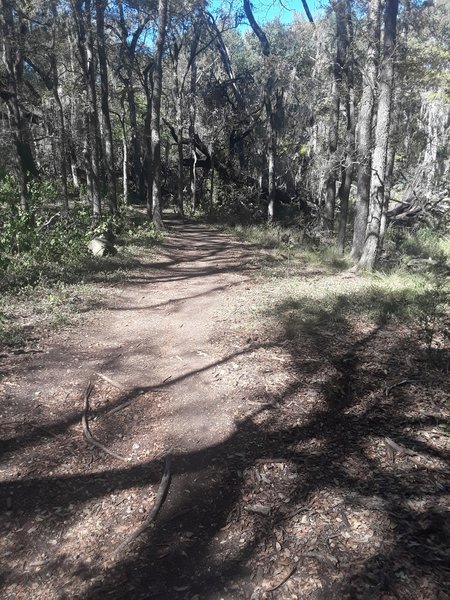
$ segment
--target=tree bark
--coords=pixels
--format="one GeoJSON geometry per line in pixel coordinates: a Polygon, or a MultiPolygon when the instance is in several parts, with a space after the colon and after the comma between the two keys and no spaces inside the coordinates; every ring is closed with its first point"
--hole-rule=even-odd
{"type": "Polygon", "coordinates": [[[0,9],[0,30],[2,34],[1,46],[3,63],[5,67],[8,84],[4,95],[9,121],[14,143],[14,160],[20,195],[20,207],[23,212],[28,212],[29,208],[28,197],[28,180],[30,174],[38,176],[37,170],[27,136],[27,127],[23,116],[20,102],[23,91],[24,51],[24,39],[27,31],[27,27],[20,10],[14,15],[12,3],[7,0],[1,0],[0,9]]]}
{"type": "Polygon", "coordinates": [[[160,230],[164,228],[161,211],[162,193],[161,187],[162,183],[161,162],[161,138],[160,133],[161,111],[162,80],[163,76],[162,61],[166,34],[166,30],[168,14],[168,0],[158,0],[158,31],[154,63],[153,86],[151,126],[152,158],[153,181],[152,190],[152,204],[153,222],[157,230],[160,230]]]}
{"type": "Polygon", "coordinates": [[[337,245],[337,251],[343,255],[345,247],[349,200],[353,178],[354,170],[355,138],[355,103],[354,84],[353,25],[351,7],[351,0],[346,0],[346,13],[345,17],[346,29],[346,40],[344,73],[346,81],[345,95],[346,115],[346,138],[345,161],[341,171],[341,181],[339,191],[340,209],[337,245]]]}
{"type": "Polygon", "coordinates": [[[190,149],[192,160],[192,164],[190,170],[190,183],[191,205],[193,211],[195,212],[198,200],[197,195],[197,176],[196,169],[197,157],[195,141],[195,133],[197,113],[197,62],[196,58],[200,32],[199,24],[197,21],[194,26],[194,30],[191,44],[189,64],[191,69],[190,86],[189,121],[189,127],[190,149]]]}
{"type": "MultiPolygon", "coordinates": [[[[271,222],[274,217],[276,184],[277,133],[277,119],[276,110],[273,109],[271,96],[273,86],[274,76],[272,62],[267,58],[265,60],[267,72],[267,78],[264,91],[264,104],[266,111],[267,151],[268,196],[268,221],[271,222]]],[[[265,57],[270,57],[270,45],[264,32],[259,26],[254,17],[249,0],[244,0],[244,10],[251,26],[260,43],[262,53],[265,57]]]]}
{"type": "Polygon", "coordinates": [[[346,23],[346,0],[337,0],[333,5],[336,21],[336,54],[332,67],[333,79],[331,95],[331,109],[329,133],[328,146],[328,155],[329,155],[325,188],[324,227],[326,230],[332,232],[334,228],[336,197],[336,184],[339,174],[339,157],[338,153],[339,135],[339,119],[340,115],[341,99],[343,95],[343,76],[348,44],[348,39],[346,23]]]}
{"type": "Polygon", "coordinates": [[[381,0],[370,0],[367,28],[369,38],[366,63],[363,75],[363,82],[364,86],[359,108],[359,119],[357,137],[358,171],[357,190],[357,197],[355,207],[355,215],[353,239],[351,256],[354,261],[358,261],[362,254],[365,238],[369,206],[371,174],[371,154],[373,137],[372,132],[375,101],[375,93],[377,78],[379,58],[380,30],[380,18],[381,0]]]}
{"type": "Polygon", "coordinates": [[[78,53],[84,82],[87,101],[87,109],[85,115],[85,138],[83,152],[86,175],[86,181],[87,193],[92,206],[93,221],[98,221],[101,217],[101,202],[99,168],[100,160],[99,145],[100,139],[97,103],[96,80],[93,46],[91,4],[91,0],[76,0],[74,14],[77,36],[78,53]]]}
{"type": "Polygon", "coordinates": [[[104,14],[106,6],[106,0],[95,0],[96,12],[97,38],[98,62],[99,66],[100,80],[101,109],[103,128],[103,138],[104,142],[102,156],[103,154],[104,170],[106,177],[106,183],[107,199],[110,212],[114,215],[117,211],[117,199],[114,148],[112,128],[109,104],[109,95],[108,72],[105,42],[105,31],[104,14]]]}
{"type": "Polygon", "coordinates": [[[146,199],[145,178],[142,156],[142,148],[138,133],[136,100],[133,82],[133,65],[135,61],[136,46],[141,35],[148,21],[147,17],[143,19],[132,35],[126,24],[122,0],[118,0],[117,5],[119,9],[119,21],[121,37],[120,66],[117,72],[120,79],[125,88],[126,95],[128,106],[128,114],[130,126],[130,162],[132,166],[131,176],[133,183],[134,191],[138,198],[139,202],[144,203],[146,199]],[[122,75],[122,66],[124,71],[122,75]]]}
{"type": "Polygon", "coordinates": [[[398,0],[386,0],[384,24],[383,57],[380,74],[380,89],[377,113],[377,122],[375,136],[375,146],[372,159],[372,175],[370,193],[369,215],[364,246],[358,265],[360,269],[373,270],[380,244],[380,231],[385,199],[385,189],[387,169],[387,155],[389,142],[391,111],[394,83],[394,59],[396,43],[396,29],[398,10],[398,0]]]}

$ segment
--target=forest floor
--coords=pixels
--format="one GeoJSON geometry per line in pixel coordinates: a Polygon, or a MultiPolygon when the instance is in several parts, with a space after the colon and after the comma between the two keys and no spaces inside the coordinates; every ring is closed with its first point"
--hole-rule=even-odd
{"type": "MultiPolygon", "coordinates": [[[[161,598],[187,600],[282,599],[450,599],[449,541],[449,440],[444,430],[449,416],[448,349],[442,346],[431,355],[426,353],[417,328],[363,310],[369,297],[366,280],[351,273],[296,261],[271,274],[273,256],[204,225],[173,223],[156,256],[145,253],[124,282],[98,286],[98,305],[75,326],[31,338],[20,353],[5,350],[2,356],[0,427],[3,441],[0,468],[1,598],[28,599],[161,598]],[[167,496],[154,523],[128,544],[121,544],[140,526],[154,504],[168,454],[171,458],[171,480],[167,496]],[[83,398],[90,380],[89,430],[117,458],[91,445],[82,434],[83,398]]],[[[369,299],[382,304],[388,313],[389,299],[369,299]]]]}

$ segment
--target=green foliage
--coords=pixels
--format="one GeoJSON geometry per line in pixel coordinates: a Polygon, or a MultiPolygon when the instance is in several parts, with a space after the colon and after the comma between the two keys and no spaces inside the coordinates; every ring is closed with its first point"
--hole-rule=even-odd
{"type": "Polygon", "coordinates": [[[266,207],[258,192],[251,187],[228,184],[221,182],[220,187],[219,199],[218,203],[211,206],[204,206],[203,209],[210,221],[224,223],[230,225],[260,223],[266,219],[266,207]]]}
{"type": "Polygon", "coordinates": [[[57,213],[51,217],[38,216],[34,213],[25,214],[10,211],[5,214],[5,220],[0,232],[0,268],[3,288],[18,288],[28,285],[35,285],[44,278],[51,278],[65,270],[70,270],[72,266],[83,258],[87,256],[86,239],[86,230],[83,226],[83,211],[78,211],[69,217],[63,218],[57,213]]]}
{"type": "Polygon", "coordinates": [[[90,208],[86,205],[76,206],[69,215],[63,216],[56,208],[51,210],[53,186],[47,183],[38,184],[31,186],[30,213],[19,212],[14,182],[6,177],[0,187],[0,218],[0,288],[4,291],[60,281],[93,280],[99,272],[108,273],[124,266],[128,260],[123,249],[122,255],[115,260],[95,257],[90,254],[87,244],[93,237],[107,231],[114,235],[124,233],[120,242],[121,246],[150,246],[157,242],[161,237],[145,215],[123,211],[113,216],[106,217],[93,225],[90,208]]]}
{"type": "MultiPolygon", "coordinates": [[[[296,271],[296,262],[301,262],[301,269],[306,264],[320,265],[323,267],[338,271],[348,268],[349,264],[337,251],[333,245],[323,243],[304,227],[286,227],[276,224],[247,225],[237,225],[229,230],[240,239],[265,249],[274,251],[274,255],[278,255],[282,259],[287,260],[290,264],[286,265],[290,275],[296,271]]],[[[272,270],[272,275],[276,274],[272,270]]]]}

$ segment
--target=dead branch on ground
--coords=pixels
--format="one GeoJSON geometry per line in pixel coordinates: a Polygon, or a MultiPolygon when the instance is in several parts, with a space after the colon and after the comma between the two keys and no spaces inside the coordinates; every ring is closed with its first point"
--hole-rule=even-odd
{"type": "Polygon", "coordinates": [[[84,435],[87,441],[93,446],[98,448],[107,454],[119,460],[123,461],[127,461],[126,458],[110,450],[95,438],[93,436],[90,431],[88,423],[89,402],[89,398],[93,388],[93,384],[90,379],[89,382],[85,390],[84,395],[84,402],[82,418],[82,426],[84,435]]]}
{"type": "Polygon", "coordinates": [[[127,388],[126,388],[106,375],[100,372],[96,372],[95,375],[102,379],[114,387],[122,391],[128,391],[127,388]]]}
{"type": "Polygon", "coordinates": [[[391,390],[397,387],[402,386],[406,384],[411,384],[418,383],[414,380],[408,379],[404,379],[399,382],[395,383],[390,386],[385,385],[385,396],[388,397],[391,390]]]}
{"type": "Polygon", "coordinates": [[[152,509],[139,527],[132,533],[116,548],[115,552],[119,553],[129,544],[136,539],[146,530],[148,526],[154,522],[161,508],[167,494],[171,477],[171,455],[169,454],[166,458],[164,472],[159,486],[154,505],[152,509]]]}

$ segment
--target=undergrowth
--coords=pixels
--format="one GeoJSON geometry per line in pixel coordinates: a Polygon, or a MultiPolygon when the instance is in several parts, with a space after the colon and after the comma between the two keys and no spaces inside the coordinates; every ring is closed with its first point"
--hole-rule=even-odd
{"type": "Polygon", "coordinates": [[[350,266],[349,261],[339,253],[329,240],[321,240],[314,233],[304,229],[285,227],[277,224],[265,225],[237,225],[226,229],[242,241],[255,245],[257,248],[270,251],[266,256],[266,266],[273,267],[275,263],[279,262],[279,269],[271,269],[270,274],[274,276],[282,276],[284,272],[289,275],[294,274],[306,265],[320,266],[332,271],[342,271],[350,266]]]}
{"type": "MultiPolygon", "coordinates": [[[[340,272],[347,270],[352,265],[348,259],[339,255],[329,243],[319,243],[298,230],[268,225],[262,226],[237,226],[231,229],[232,233],[242,240],[266,251],[265,257],[260,264],[266,287],[271,289],[270,295],[260,312],[284,331],[284,335],[290,339],[327,330],[344,335],[352,330],[355,319],[361,319],[379,326],[392,322],[406,324],[417,332],[428,352],[446,345],[450,339],[450,290],[448,258],[450,254],[450,237],[426,229],[414,232],[396,232],[396,246],[398,254],[387,270],[357,276],[350,272],[338,278],[340,272]],[[271,287],[276,282],[276,288],[271,287]]],[[[391,231],[391,241],[395,238],[391,231]]]]}
{"type": "Polygon", "coordinates": [[[4,184],[0,194],[0,240],[0,345],[21,346],[33,335],[32,331],[40,327],[53,328],[66,324],[77,314],[82,313],[97,305],[95,284],[109,284],[125,279],[128,271],[139,263],[140,254],[156,244],[162,237],[142,213],[129,207],[113,217],[108,217],[93,225],[89,208],[85,206],[77,206],[66,216],[47,204],[45,211],[37,200],[29,214],[20,213],[6,192],[4,184]],[[117,252],[114,256],[94,257],[88,249],[88,243],[93,237],[106,230],[114,233],[117,252]]]}

